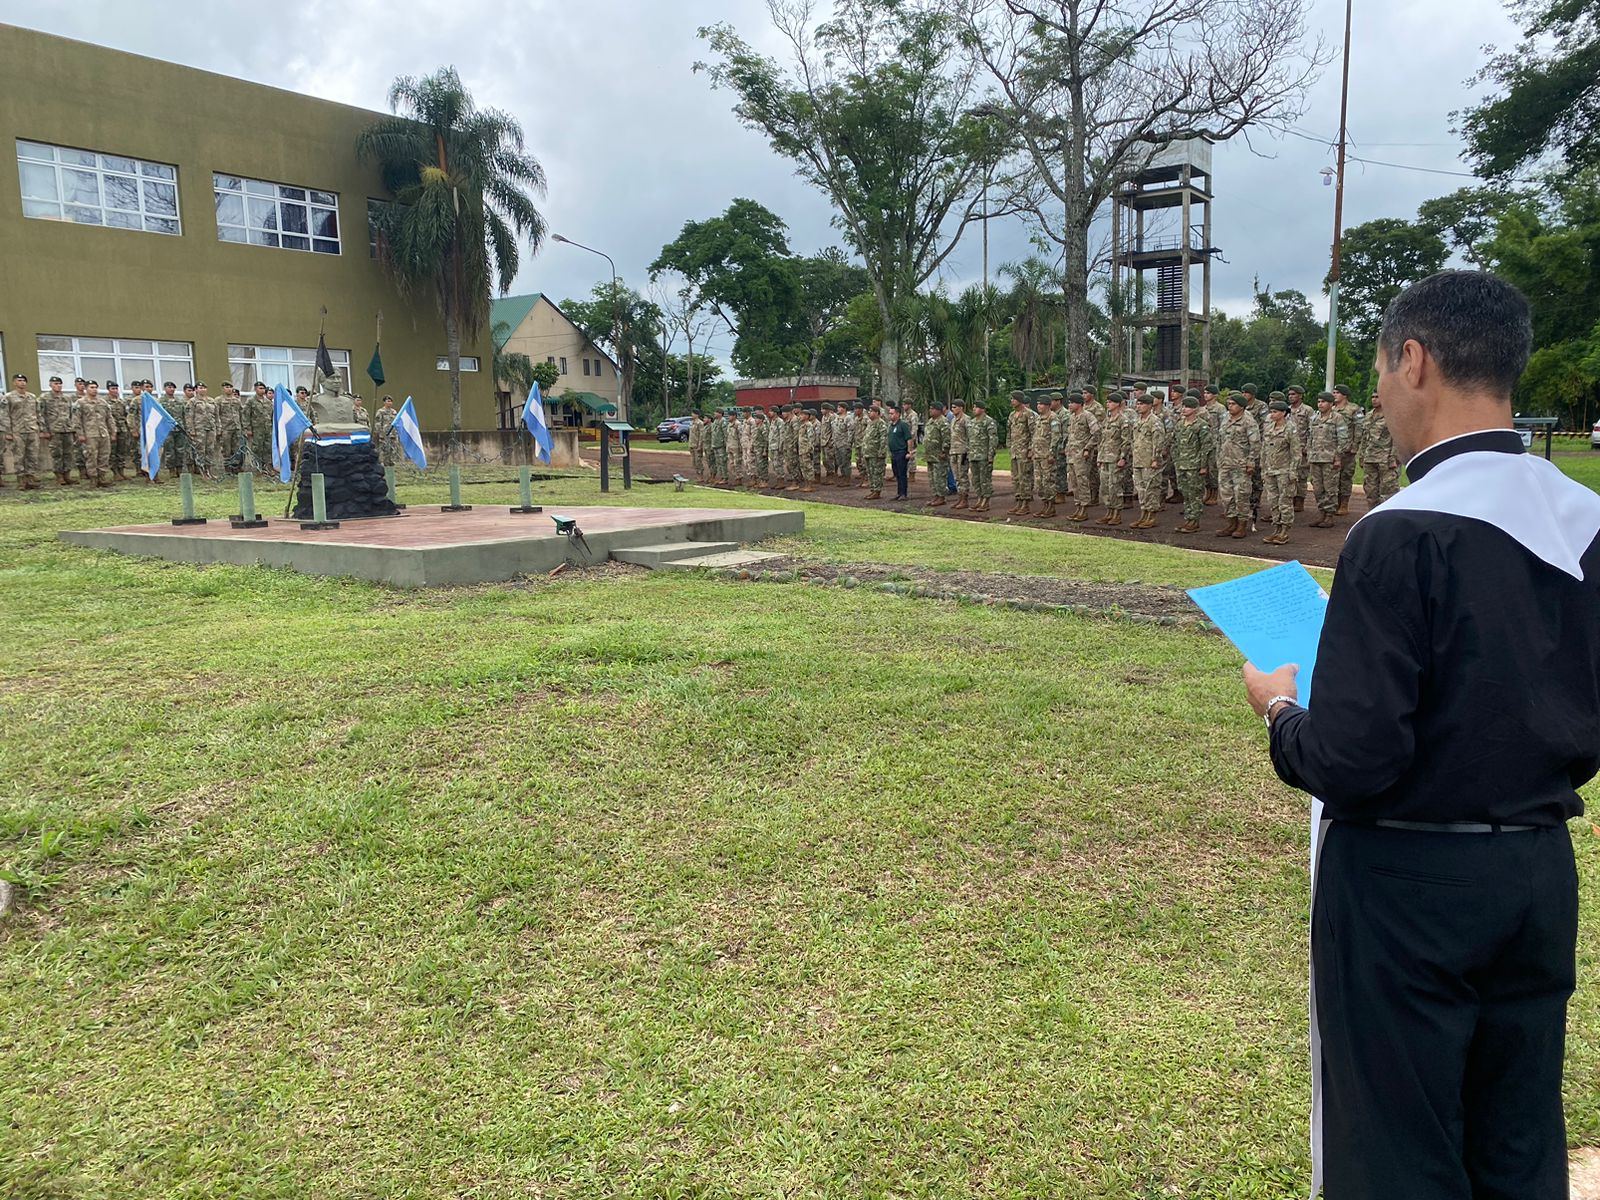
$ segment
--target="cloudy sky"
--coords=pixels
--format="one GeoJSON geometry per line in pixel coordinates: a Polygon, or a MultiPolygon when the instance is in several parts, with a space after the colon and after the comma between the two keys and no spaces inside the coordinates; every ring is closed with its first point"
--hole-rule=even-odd
{"type": "MultiPolygon", "coordinates": [[[[406,0],[279,0],[266,20],[261,4],[226,0],[78,0],[43,13],[37,0],[0,0],[1,20],[380,110],[391,79],[454,63],[479,103],[504,108],[518,118],[551,183],[544,207],[551,230],[609,252],[629,282],[644,284],[646,266],[687,220],[715,216],[736,196],[757,199],[788,221],[794,249],[805,252],[838,242],[827,203],[730,114],[730,98],[691,70],[704,51],[697,28],[726,20],[757,45],[771,45],[764,0],[406,0]]],[[[1349,124],[1354,156],[1438,171],[1464,172],[1448,113],[1474,97],[1464,82],[1481,64],[1483,45],[1515,40],[1499,0],[1364,0],[1355,9],[1349,124]]],[[[1253,280],[1319,297],[1330,241],[1333,191],[1321,182],[1338,126],[1338,64],[1325,71],[1293,136],[1219,146],[1215,159],[1214,240],[1224,253],[1213,280],[1216,306],[1237,314],[1247,308],[1253,280]]],[[[1347,169],[1346,226],[1380,216],[1412,217],[1420,201],[1471,183],[1449,175],[1352,162],[1347,169]]],[[[552,243],[523,265],[515,290],[585,296],[606,267],[602,259],[552,243]]],[[[990,229],[992,266],[1030,253],[1021,224],[995,222],[990,229]]],[[[979,279],[982,257],[975,229],[945,266],[952,287],[979,279]]],[[[1312,24],[1336,47],[1342,36],[1343,4],[1314,0],[1312,24]]]]}

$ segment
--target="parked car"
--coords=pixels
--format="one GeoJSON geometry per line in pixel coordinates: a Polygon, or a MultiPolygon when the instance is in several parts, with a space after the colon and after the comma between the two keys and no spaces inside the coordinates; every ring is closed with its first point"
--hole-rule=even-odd
{"type": "Polygon", "coordinates": [[[1591,445],[1592,449],[1600,450],[1600,421],[1596,421],[1591,432],[1591,445]]]}
{"type": "Polygon", "coordinates": [[[689,440],[691,424],[691,417],[687,416],[665,418],[658,426],[657,431],[658,442],[682,442],[689,440]]]}

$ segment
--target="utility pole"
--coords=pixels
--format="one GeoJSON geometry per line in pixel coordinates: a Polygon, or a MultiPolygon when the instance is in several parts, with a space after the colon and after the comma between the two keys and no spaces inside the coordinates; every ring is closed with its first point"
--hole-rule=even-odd
{"type": "Polygon", "coordinates": [[[1327,356],[1325,372],[1325,389],[1331,391],[1334,385],[1338,324],[1338,306],[1342,233],[1342,207],[1346,157],[1348,86],[1351,34],[1352,0],[1346,0],[1346,15],[1343,54],[1340,121],[1337,160],[1334,225],[1329,283],[1329,313],[1327,337],[1327,356]]]}

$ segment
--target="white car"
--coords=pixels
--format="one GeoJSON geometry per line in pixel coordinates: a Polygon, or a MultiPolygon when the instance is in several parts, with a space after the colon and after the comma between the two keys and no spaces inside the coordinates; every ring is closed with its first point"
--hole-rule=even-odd
{"type": "Polygon", "coordinates": [[[1592,428],[1591,437],[1591,446],[1593,449],[1600,450],[1600,421],[1597,421],[1592,428]]]}

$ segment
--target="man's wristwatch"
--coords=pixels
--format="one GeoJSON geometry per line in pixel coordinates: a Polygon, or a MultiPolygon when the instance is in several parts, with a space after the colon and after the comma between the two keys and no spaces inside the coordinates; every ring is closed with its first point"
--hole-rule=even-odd
{"type": "Polygon", "coordinates": [[[1297,704],[1296,697],[1281,694],[1272,696],[1267,702],[1263,711],[1263,721],[1267,728],[1271,729],[1275,715],[1274,708],[1281,704],[1297,704]]]}

